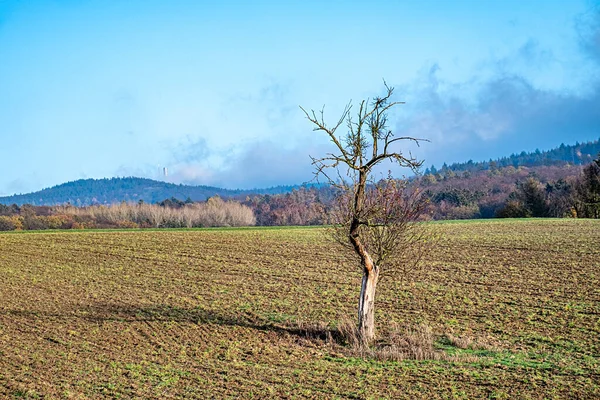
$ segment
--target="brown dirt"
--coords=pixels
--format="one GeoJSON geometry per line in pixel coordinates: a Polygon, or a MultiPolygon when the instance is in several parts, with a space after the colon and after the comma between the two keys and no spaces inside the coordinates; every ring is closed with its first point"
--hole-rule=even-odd
{"type": "Polygon", "coordinates": [[[229,397],[318,398],[509,398],[600,397],[600,281],[600,221],[545,220],[449,223],[436,225],[442,234],[439,244],[426,258],[423,268],[408,279],[392,272],[383,275],[376,302],[378,332],[388,338],[393,326],[429,326],[436,340],[436,349],[457,357],[458,361],[384,361],[351,357],[336,344],[307,335],[299,326],[315,324],[333,328],[341,318],[354,315],[361,273],[337,254],[333,245],[321,241],[321,230],[313,228],[171,231],[133,231],[0,234],[0,398],[225,398],[229,397]],[[468,346],[469,342],[490,344],[486,346],[468,346]]]}

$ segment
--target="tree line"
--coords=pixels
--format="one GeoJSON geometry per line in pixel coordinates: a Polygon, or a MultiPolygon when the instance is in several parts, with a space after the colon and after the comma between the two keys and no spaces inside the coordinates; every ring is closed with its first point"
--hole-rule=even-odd
{"type": "Polygon", "coordinates": [[[581,143],[577,142],[573,145],[566,145],[563,143],[558,147],[550,150],[542,151],[538,149],[532,152],[523,152],[494,160],[478,162],[469,161],[460,163],[454,163],[448,166],[445,162],[439,170],[433,165],[425,170],[424,174],[434,174],[448,170],[455,172],[473,172],[498,168],[502,168],[511,166],[515,168],[522,167],[553,166],[580,165],[588,165],[593,159],[595,154],[600,153],[600,139],[598,140],[581,143]]]}
{"type": "MultiPolygon", "coordinates": [[[[330,223],[336,192],[335,186],[324,186],[301,187],[282,194],[261,194],[226,200],[215,195],[207,201],[195,202],[189,198],[182,200],[172,197],[155,204],[149,204],[142,201],[80,207],[69,205],[64,206],[0,205],[0,230],[81,229],[108,228],[172,228],[226,226],[250,226],[322,225],[330,223]]],[[[419,176],[409,181],[407,186],[419,190],[428,202],[424,217],[436,220],[449,219],[497,218],[518,217],[555,217],[600,218],[600,154],[597,159],[585,166],[502,167],[474,172],[465,171],[457,173],[449,169],[419,176]]]]}
{"type": "Polygon", "coordinates": [[[429,208],[432,219],[456,219],[524,217],[564,217],[597,218],[600,205],[600,156],[584,167],[572,165],[568,166],[515,167],[493,168],[486,171],[456,173],[451,169],[433,174],[428,174],[419,178],[417,183],[424,191],[430,202],[429,208]]]}

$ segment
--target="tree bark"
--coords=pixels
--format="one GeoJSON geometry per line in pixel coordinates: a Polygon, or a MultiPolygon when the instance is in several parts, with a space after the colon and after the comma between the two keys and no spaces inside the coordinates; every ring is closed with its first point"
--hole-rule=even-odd
{"type": "Polygon", "coordinates": [[[378,279],[379,271],[361,240],[359,232],[360,222],[359,217],[362,213],[364,202],[367,175],[364,169],[359,170],[359,178],[354,198],[354,206],[355,214],[350,226],[349,239],[354,248],[355,252],[359,255],[363,269],[363,277],[362,281],[358,307],[358,332],[359,338],[363,344],[368,344],[374,339],[375,335],[374,310],[375,292],[378,279]]]}
{"type": "Polygon", "coordinates": [[[369,270],[365,267],[363,274],[358,310],[358,331],[359,337],[363,344],[369,344],[375,337],[375,322],[374,318],[375,302],[375,295],[379,272],[376,266],[375,266],[369,270]]]}

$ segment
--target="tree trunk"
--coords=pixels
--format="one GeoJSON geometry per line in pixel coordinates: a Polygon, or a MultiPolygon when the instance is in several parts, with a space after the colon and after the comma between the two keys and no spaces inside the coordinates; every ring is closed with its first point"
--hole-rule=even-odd
{"type": "Polygon", "coordinates": [[[378,266],[376,266],[361,239],[359,229],[361,223],[359,217],[361,216],[364,205],[367,176],[365,169],[361,169],[359,173],[359,178],[354,195],[354,214],[350,226],[349,239],[355,251],[360,258],[363,269],[363,276],[358,307],[358,334],[359,338],[363,344],[369,344],[375,337],[374,309],[375,293],[379,272],[378,266]]]}
{"type": "Polygon", "coordinates": [[[364,270],[359,300],[358,313],[358,331],[359,337],[363,344],[369,344],[375,337],[375,322],[374,318],[375,302],[375,295],[379,272],[376,266],[373,266],[373,268],[369,270],[365,268],[364,270]]]}

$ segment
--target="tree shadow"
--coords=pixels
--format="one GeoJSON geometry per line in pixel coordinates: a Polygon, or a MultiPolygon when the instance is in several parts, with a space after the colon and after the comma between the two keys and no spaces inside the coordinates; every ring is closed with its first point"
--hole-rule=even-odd
{"type": "Polygon", "coordinates": [[[95,303],[87,306],[56,311],[16,310],[1,310],[0,314],[31,319],[59,319],[63,320],[78,319],[100,324],[113,321],[124,322],[167,322],[188,323],[202,325],[217,325],[247,328],[262,331],[268,331],[283,335],[291,335],[299,338],[327,342],[335,340],[340,336],[339,331],[322,322],[312,323],[289,322],[277,323],[249,313],[241,312],[235,314],[222,312],[198,307],[194,308],[183,308],[162,304],[145,306],[139,305],[108,303],[95,303]]]}
{"type": "MultiPolygon", "coordinates": [[[[109,303],[95,303],[79,307],[67,308],[59,311],[13,310],[0,310],[0,321],[6,316],[17,324],[23,323],[26,318],[28,326],[37,326],[59,320],[62,326],[69,326],[69,322],[84,321],[94,324],[101,324],[113,322],[137,324],[135,323],[171,322],[187,324],[240,327],[265,332],[271,332],[284,337],[290,337],[303,347],[328,346],[348,356],[383,361],[424,360],[444,360],[448,361],[473,360],[477,361],[480,356],[468,358],[446,353],[442,350],[435,348],[434,343],[436,339],[428,326],[422,325],[401,329],[397,326],[368,346],[359,340],[354,322],[348,319],[340,320],[335,328],[324,322],[275,322],[248,312],[229,313],[200,307],[184,308],[164,304],[150,305],[140,305],[109,303]]],[[[470,343],[481,348],[482,344],[467,337],[454,337],[452,342],[455,347],[468,348],[470,343]]],[[[62,342],[52,337],[45,337],[51,341],[62,342]]]]}

